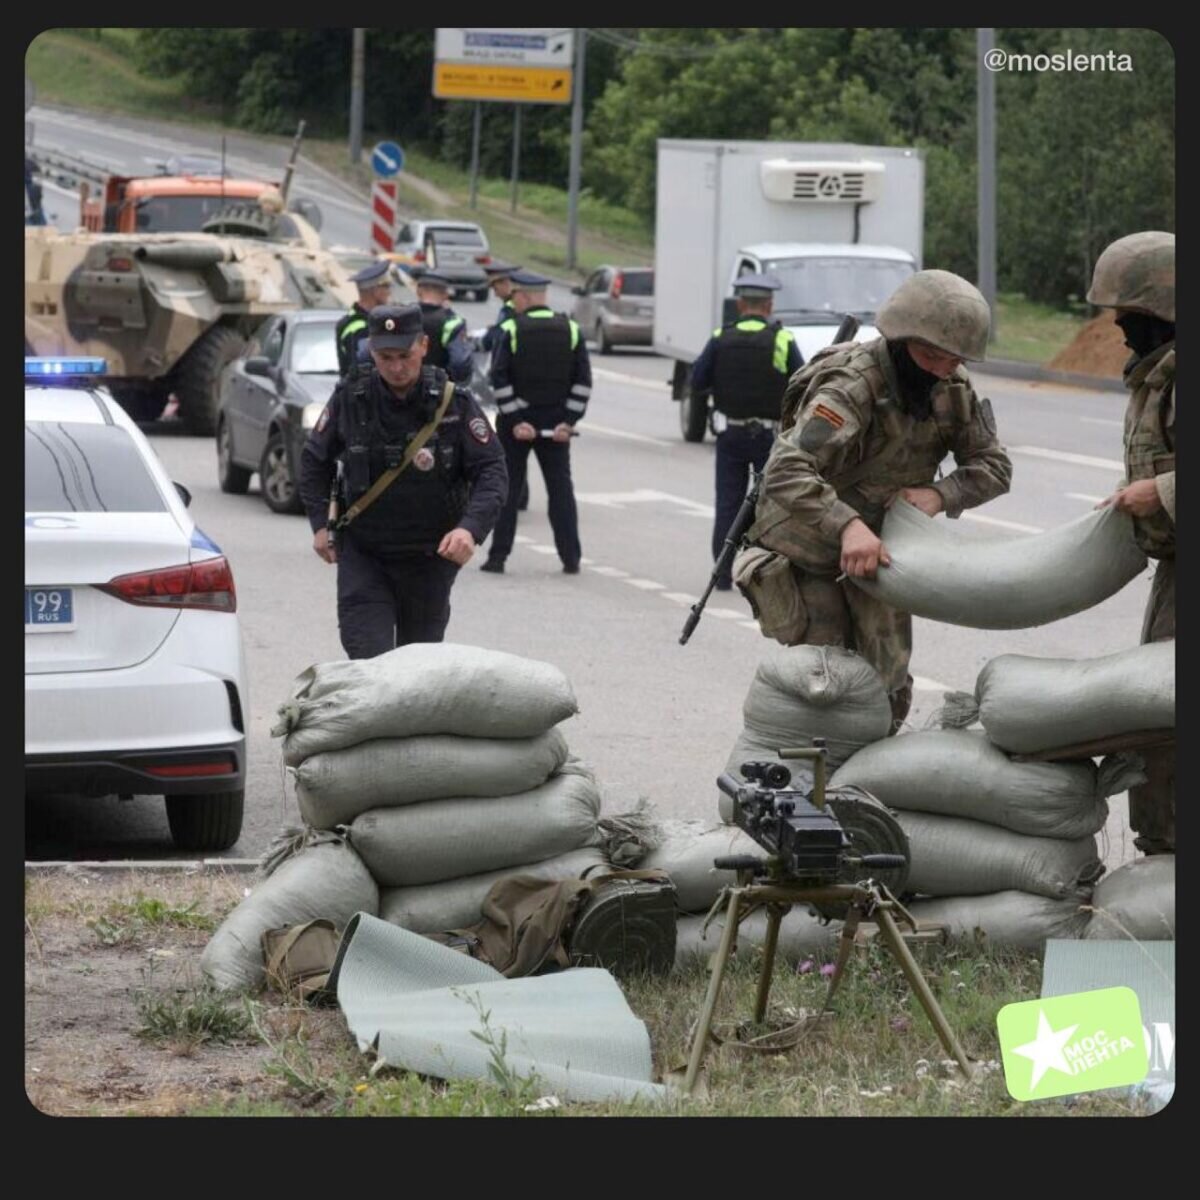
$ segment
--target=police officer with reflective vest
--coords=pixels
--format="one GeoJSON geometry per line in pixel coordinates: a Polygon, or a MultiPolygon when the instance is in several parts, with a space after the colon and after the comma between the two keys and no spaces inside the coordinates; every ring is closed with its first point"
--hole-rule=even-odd
{"type": "Polygon", "coordinates": [[[456,574],[490,533],[504,503],[507,487],[506,461],[498,439],[470,392],[449,382],[445,371],[424,365],[428,344],[417,305],[377,307],[370,312],[368,345],[373,367],[341,381],[309,436],[301,455],[300,492],[314,533],[313,550],[327,562],[337,564],[338,617],[341,642],[350,659],[370,658],[411,642],[441,642],[450,616],[449,596],[456,574]],[[330,537],[331,495],[336,475],[342,481],[334,538],[330,537]]]}
{"type": "Polygon", "coordinates": [[[451,285],[447,279],[431,270],[425,270],[414,276],[424,332],[429,339],[429,349],[425,365],[441,368],[458,384],[469,384],[473,373],[473,357],[465,320],[453,311],[448,302],[451,285]]]}
{"type": "Polygon", "coordinates": [[[487,329],[481,340],[482,349],[493,355],[496,347],[501,338],[501,325],[505,321],[516,317],[517,313],[511,301],[513,290],[511,278],[512,274],[521,270],[521,265],[495,261],[485,267],[485,274],[490,287],[496,296],[502,303],[495,322],[487,329]]]}
{"type": "MultiPolygon", "coordinates": [[[[751,468],[763,471],[779,426],[782,399],[790,376],[804,364],[793,336],[777,321],[771,321],[772,293],[782,285],[767,274],[743,273],[734,284],[739,319],[716,331],[692,366],[691,387],[694,395],[713,394],[713,424],[716,431],[716,492],[712,550],[714,559],[719,557],[727,533],[747,493],[751,468]]],[[[716,580],[717,590],[731,590],[733,580],[728,575],[716,580]]]]}
{"type": "Polygon", "coordinates": [[[516,317],[503,321],[490,375],[498,410],[497,431],[508,461],[509,493],[483,570],[501,574],[515,539],[518,499],[525,480],[530,449],[536,454],[548,492],[548,514],[564,573],[579,574],[581,553],[576,506],[570,472],[570,439],[574,426],[585,413],[591,389],[591,374],[586,345],[575,320],[553,311],[545,304],[549,279],[525,270],[511,274],[516,317]]]}
{"type": "Polygon", "coordinates": [[[358,286],[358,299],[347,314],[342,317],[335,329],[339,370],[339,374],[344,378],[355,363],[368,360],[366,341],[368,333],[368,313],[375,307],[388,304],[391,296],[390,265],[387,261],[381,260],[369,264],[350,278],[358,286]]]}

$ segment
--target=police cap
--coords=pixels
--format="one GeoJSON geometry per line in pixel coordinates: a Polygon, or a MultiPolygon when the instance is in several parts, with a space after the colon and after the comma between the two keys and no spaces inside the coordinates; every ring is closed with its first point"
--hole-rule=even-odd
{"type": "Polygon", "coordinates": [[[448,292],[451,288],[451,283],[446,277],[431,269],[424,269],[413,276],[418,287],[428,287],[436,290],[448,292]]]}
{"type": "Polygon", "coordinates": [[[520,264],[513,264],[496,261],[484,265],[484,272],[489,282],[504,278],[510,278],[513,274],[522,270],[520,264]]]}
{"type": "Polygon", "coordinates": [[[733,288],[735,294],[746,299],[770,299],[773,292],[781,289],[782,285],[776,277],[770,274],[750,272],[744,272],[734,281],[733,288]]]}
{"type": "Polygon", "coordinates": [[[371,349],[408,349],[423,333],[420,307],[414,304],[401,306],[383,305],[372,309],[368,315],[368,327],[369,345],[371,349]]]}
{"type": "Polygon", "coordinates": [[[528,270],[521,269],[513,272],[508,276],[515,290],[530,291],[539,291],[544,290],[552,283],[549,278],[528,270]]]}
{"type": "Polygon", "coordinates": [[[384,282],[389,270],[390,264],[385,260],[379,260],[370,263],[350,277],[352,282],[361,287],[369,287],[378,286],[384,282]]]}

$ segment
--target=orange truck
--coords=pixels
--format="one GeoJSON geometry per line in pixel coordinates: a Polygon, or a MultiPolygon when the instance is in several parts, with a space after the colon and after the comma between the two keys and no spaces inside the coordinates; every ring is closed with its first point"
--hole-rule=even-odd
{"type": "Polygon", "coordinates": [[[256,200],[264,190],[275,185],[268,182],[215,176],[165,175],[128,177],[108,176],[94,196],[87,181],[80,183],[82,224],[88,231],[119,233],[199,232],[205,221],[231,202],[256,200]]]}

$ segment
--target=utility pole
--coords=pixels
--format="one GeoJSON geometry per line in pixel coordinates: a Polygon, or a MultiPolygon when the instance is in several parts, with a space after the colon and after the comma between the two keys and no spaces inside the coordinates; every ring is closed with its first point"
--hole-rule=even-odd
{"type": "Polygon", "coordinates": [[[365,28],[352,28],[352,67],[350,121],[350,141],[349,152],[351,165],[360,164],[362,151],[365,43],[365,28]]]}
{"type": "Polygon", "coordinates": [[[477,189],[481,131],[481,117],[482,107],[481,102],[476,101],[474,106],[473,131],[470,177],[470,189],[469,206],[473,209],[477,208],[477,189]]]}
{"type": "Polygon", "coordinates": [[[576,59],[574,75],[574,92],[572,100],[571,133],[569,171],[567,252],[566,263],[568,269],[575,269],[577,260],[578,207],[581,180],[581,167],[586,36],[587,28],[577,28],[575,32],[576,40],[576,59]]]}
{"type": "Polygon", "coordinates": [[[978,190],[978,286],[992,311],[991,340],[995,339],[997,331],[996,308],[996,214],[995,191],[995,75],[986,65],[986,57],[995,45],[994,28],[977,28],[977,112],[978,134],[977,138],[978,190]]]}
{"type": "Polygon", "coordinates": [[[515,213],[517,209],[521,113],[521,103],[515,103],[514,108],[513,143],[511,177],[511,198],[510,211],[515,213]]]}

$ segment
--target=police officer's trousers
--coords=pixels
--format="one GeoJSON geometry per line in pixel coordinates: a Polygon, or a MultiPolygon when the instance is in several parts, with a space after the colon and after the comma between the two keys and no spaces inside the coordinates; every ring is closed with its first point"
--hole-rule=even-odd
{"type": "Polygon", "coordinates": [[[408,643],[442,642],[450,614],[449,595],[459,567],[434,553],[383,558],[367,552],[346,533],[337,544],[337,582],[339,635],[349,659],[371,658],[408,643]]]}
{"type": "MultiPolygon", "coordinates": [[[[724,540],[745,498],[749,486],[751,466],[760,473],[764,468],[774,441],[774,432],[766,426],[730,426],[716,436],[716,479],[715,512],[712,542],[712,550],[714,561],[719,557],[724,546],[724,540]]],[[[731,587],[731,574],[725,573],[718,581],[718,586],[724,588],[731,587]]]]}
{"type": "MultiPolygon", "coordinates": [[[[1130,826],[1137,834],[1134,845],[1145,854],[1175,853],[1175,747],[1159,747],[1138,751],[1144,758],[1147,782],[1129,788],[1130,826]]],[[[1158,563],[1145,615],[1141,643],[1175,639],[1175,559],[1161,559],[1158,563]]]]}
{"type": "Polygon", "coordinates": [[[515,538],[519,500],[526,483],[528,461],[530,450],[536,455],[548,493],[548,513],[557,552],[564,566],[578,567],[581,556],[577,511],[570,470],[570,442],[556,442],[549,438],[538,437],[531,441],[518,441],[506,427],[499,426],[498,435],[505,452],[509,480],[507,498],[493,534],[487,560],[503,562],[511,552],[515,538]]]}

